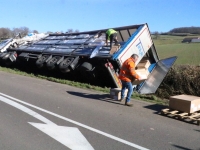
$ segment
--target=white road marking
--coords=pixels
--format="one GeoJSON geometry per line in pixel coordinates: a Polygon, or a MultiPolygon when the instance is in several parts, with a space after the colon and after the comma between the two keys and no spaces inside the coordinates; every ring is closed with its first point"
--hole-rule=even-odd
{"type": "Polygon", "coordinates": [[[73,150],[94,150],[94,149],[87,140],[76,127],[71,127],[59,126],[47,119],[39,114],[24,106],[7,98],[0,96],[0,101],[4,102],[26,113],[32,116],[45,123],[47,124],[32,123],[28,123],[30,124],[48,135],[54,139],[61,143],[67,147],[73,150]]]}
{"type": "Polygon", "coordinates": [[[138,149],[143,150],[150,150],[148,149],[138,145],[125,140],[120,138],[104,132],[99,130],[83,124],[68,118],[66,118],[62,116],[49,111],[39,107],[33,105],[28,103],[15,98],[2,93],[0,93],[0,95],[1,95],[10,99],[18,102],[31,107],[39,110],[56,117],[64,120],[77,125],[89,130],[97,133],[112,139],[122,143],[138,149]]]}
{"type": "Polygon", "coordinates": [[[89,143],[87,140],[81,133],[78,129],[79,128],[71,127],[59,126],[51,124],[47,124],[31,123],[29,122],[30,124],[48,135],[64,145],[73,150],[94,150],[94,149],[89,143]]]}
{"type": "Polygon", "coordinates": [[[56,125],[54,123],[42,116],[36,112],[35,112],[28,108],[20,104],[8,99],[4,97],[0,96],[0,101],[4,102],[12,106],[17,108],[22,111],[38,119],[39,120],[40,120],[45,123],[48,124],[52,124],[56,125]]]}

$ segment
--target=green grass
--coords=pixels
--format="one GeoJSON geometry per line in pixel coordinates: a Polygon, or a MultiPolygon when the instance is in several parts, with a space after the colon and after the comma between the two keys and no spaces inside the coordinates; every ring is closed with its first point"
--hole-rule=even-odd
{"type": "Polygon", "coordinates": [[[89,84],[77,82],[63,79],[59,79],[54,77],[49,77],[37,74],[38,75],[36,75],[32,73],[28,73],[23,71],[17,70],[19,69],[13,68],[14,69],[4,67],[0,67],[0,71],[2,71],[15,74],[26,76],[38,78],[43,79],[50,81],[59,83],[64,84],[66,84],[72,86],[86,89],[90,89],[103,92],[107,93],[110,89],[106,87],[102,88],[103,87],[94,86],[89,84]]]}
{"type": "Polygon", "coordinates": [[[200,52],[200,43],[195,43],[191,44],[179,43],[181,44],[176,44],[160,45],[156,46],[157,51],[160,59],[166,58],[172,56],[178,56],[178,58],[175,64],[182,64],[199,65],[200,63],[200,58],[199,60],[200,52]]]}
{"type": "MultiPolygon", "coordinates": [[[[58,83],[65,84],[76,87],[84,89],[86,89],[100,92],[107,93],[107,94],[110,93],[110,88],[106,87],[102,88],[104,87],[94,86],[89,84],[77,82],[64,79],[59,79],[54,77],[50,77],[44,76],[38,74],[36,75],[32,73],[28,73],[23,71],[17,70],[19,69],[13,68],[14,69],[4,67],[0,67],[0,71],[2,71],[15,74],[26,76],[42,79],[58,83]]],[[[154,95],[141,95],[137,93],[133,93],[132,98],[139,100],[145,101],[158,104],[167,105],[167,101],[164,100],[159,98],[154,95]]]]}
{"type": "Polygon", "coordinates": [[[200,52],[200,43],[181,43],[181,41],[186,37],[178,36],[161,35],[157,38],[159,39],[153,39],[158,55],[160,59],[161,59],[173,56],[178,56],[178,58],[175,64],[185,64],[196,65],[200,65],[200,58],[199,60],[200,52]]]}

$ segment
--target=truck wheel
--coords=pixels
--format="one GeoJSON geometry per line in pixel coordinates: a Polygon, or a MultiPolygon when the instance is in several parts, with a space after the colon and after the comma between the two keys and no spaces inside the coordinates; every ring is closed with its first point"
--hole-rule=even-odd
{"type": "Polygon", "coordinates": [[[92,71],[93,68],[91,63],[85,62],[79,67],[81,68],[79,68],[81,72],[80,72],[84,79],[88,82],[93,82],[95,78],[95,74],[94,71],[92,71]]]}
{"type": "Polygon", "coordinates": [[[80,70],[85,71],[91,71],[92,69],[92,64],[88,63],[89,62],[85,62],[80,66],[80,70]]]}
{"type": "Polygon", "coordinates": [[[68,73],[66,72],[70,72],[69,65],[73,62],[74,58],[75,57],[68,57],[62,61],[59,65],[59,70],[60,68],[61,72],[68,73]]]}
{"type": "Polygon", "coordinates": [[[47,62],[47,67],[50,71],[51,70],[55,69],[56,65],[56,63],[62,58],[60,56],[56,56],[52,58],[47,62]]]}
{"type": "Polygon", "coordinates": [[[36,65],[38,68],[42,68],[44,66],[44,62],[48,59],[49,55],[45,55],[41,57],[36,61],[36,65]]]}

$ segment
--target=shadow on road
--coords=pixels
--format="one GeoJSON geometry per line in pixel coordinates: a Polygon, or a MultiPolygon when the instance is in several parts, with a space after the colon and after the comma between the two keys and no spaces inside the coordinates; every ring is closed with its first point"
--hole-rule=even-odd
{"type": "Polygon", "coordinates": [[[179,149],[184,150],[193,150],[191,149],[177,145],[173,144],[173,146],[179,149]]]}
{"type": "Polygon", "coordinates": [[[200,132],[200,130],[196,130],[196,129],[194,130],[200,132]]]}
{"type": "Polygon", "coordinates": [[[158,114],[160,113],[162,109],[164,109],[169,108],[167,106],[156,104],[151,104],[153,105],[144,106],[144,108],[150,109],[156,111],[153,113],[158,114]]]}
{"type": "Polygon", "coordinates": [[[98,100],[111,103],[119,105],[124,105],[119,102],[119,101],[112,99],[111,99],[109,94],[91,94],[79,92],[69,91],[65,91],[68,93],[72,95],[79,96],[80,97],[87,98],[95,100],[98,100]]]}

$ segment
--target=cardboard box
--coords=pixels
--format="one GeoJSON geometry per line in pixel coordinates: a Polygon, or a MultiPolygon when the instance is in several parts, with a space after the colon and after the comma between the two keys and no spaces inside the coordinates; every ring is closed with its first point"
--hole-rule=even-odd
{"type": "Polygon", "coordinates": [[[114,54],[117,50],[118,52],[118,49],[121,47],[119,46],[113,45],[110,51],[110,54],[114,54]]]}
{"type": "Polygon", "coordinates": [[[136,67],[139,69],[142,68],[148,69],[151,64],[150,64],[149,60],[141,60],[136,67]]]}
{"type": "Polygon", "coordinates": [[[135,80],[131,83],[134,85],[138,85],[145,81],[145,79],[139,80],[135,79],[137,80],[135,80]]]}
{"type": "Polygon", "coordinates": [[[137,79],[133,81],[132,82],[133,85],[138,85],[145,81],[148,77],[149,73],[149,71],[147,69],[143,68],[141,69],[139,69],[135,70],[137,74],[141,77],[141,80],[137,80],[137,79]]]}
{"type": "Polygon", "coordinates": [[[141,68],[134,71],[143,79],[147,79],[149,74],[149,71],[148,70],[144,68],[141,68]]]}
{"type": "Polygon", "coordinates": [[[192,113],[200,110],[200,97],[189,95],[179,95],[175,96],[171,96],[169,102],[169,108],[180,111],[188,113],[192,113]]]}
{"type": "MultiPolygon", "coordinates": [[[[115,100],[120,100],[121,98],[121,88],[113,88],[111,89],[110,90],[110,97],[115,100]]],[[[125,93],[125,98],[126,96],[128,91],[126,88],[125,93]]]]}

